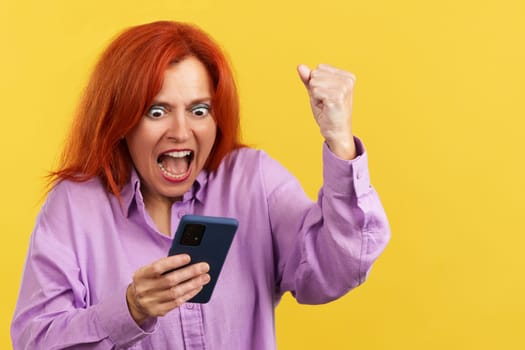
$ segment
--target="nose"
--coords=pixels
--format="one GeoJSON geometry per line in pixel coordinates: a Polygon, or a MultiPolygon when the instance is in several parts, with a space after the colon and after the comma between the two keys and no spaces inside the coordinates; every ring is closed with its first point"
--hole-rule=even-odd
{"type": "Polygon", "coordinates": [[[176,142],[184,142],[190,138],[191,132],[189,122],[186,117],[184,112],[173,114],[172,118],[167,135],[168,138],[176,142]]]}

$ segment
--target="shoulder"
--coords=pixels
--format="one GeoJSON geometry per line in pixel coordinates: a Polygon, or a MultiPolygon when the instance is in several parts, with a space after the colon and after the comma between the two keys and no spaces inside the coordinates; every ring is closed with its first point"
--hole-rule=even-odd
{"type": "Polygon", "coordinates": [[[59,199],[63,198],[80,199],[102,197],[107,197],[108,194],[99,178],[93,178],[83,182],[76,182],[68,180],[64,180],[56,183],[49,193],[48,198],[53,198],[59,199]]]}
{"type": "Polygon", "coordinates": [[[266,189],[267,193],[271,193],[273,189],[283,183],[295,181],[295,178],[276,160],[263,150],[245,147],[233,151],[225,158],[217,170],[216,174],[217,178],[225,178],[235,183],[241,183],[251,187],[255,186],[258,183],[266,189]]]}
{"type": "Polygon", "coordinates": [[[98,178],[94,178],[87,181],[81,182],[76,182],[68,180],[64,180],[57,183],[50,191],[42,208],[44,212],[60,212],[67,211],[68,213],[93,211],[94,208],[102,208],[111,201],[112,196],[107,192],[102,183],[98,178]]]}
{"type": "Polygon", "coordinates": [[[229,169],[234,168],[242,168],[246,171],[250,171],[259,170],[261,166],[281,167],[281,165],[274,159],[270,156],[263,150],[247,147],[243,147],[233,151],[225,157],[219,168],[229,169]]]}
{"type": "Polygon", "coordinates": [[[93,179],[83,182],[76,182],[65,180],[59,182],[55,184],[48,194],[36,220],[32,235],[33,245],[40,245],[47,246],[51,244],[54,248],[67,246],[72,247],[77,244],[81,236],[91,228],[96,227],[105,213],[111,213],[111,200],[107,192],[99,179],[93,179]]]}
{"type": "Polygon", "coordinates": [[[262,157],[267,156],[265,152],[261,150],[249,147],[243,147],[234,150],[227,155],[221,165],[225,164],[230,165],[235,164],[239,162],[256,162],[262,157]]]}
{"type": "Polygon", "coordinates": [[[217,175],[221,176],[251,178],[253,180],[260,178],[264,179],[269,176],[275,177],[279,177],[282,175],[288,176],[287,170],[276,160],[263,150],[247,147],[242,147],[244,148],[237,149],[228,154],[222,162],[217,170],[217,175]]]}

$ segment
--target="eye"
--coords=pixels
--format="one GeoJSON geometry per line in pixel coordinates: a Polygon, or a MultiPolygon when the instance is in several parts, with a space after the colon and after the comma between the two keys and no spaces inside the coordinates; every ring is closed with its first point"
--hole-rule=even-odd
{"type": "Polygon", "coordinates": [[[156,119],[163,117],[167,112],[166,108],[162,106],[156,105],[155,105],[151,107],[150,108],[147,113],[147,116],[151,118],[156,119]]]}
{"type": "Polygon", "coordinates": [[[192,107],[191,110],[192,114],[197,117],[204,117],[208,115],[210,111],[210,106],[207,104],[206,104],[202,103],[204,104],[199,104],[192,107]]]}

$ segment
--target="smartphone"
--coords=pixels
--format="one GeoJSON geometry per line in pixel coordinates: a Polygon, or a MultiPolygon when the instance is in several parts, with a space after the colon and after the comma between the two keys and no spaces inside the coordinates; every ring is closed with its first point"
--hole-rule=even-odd
{"type": "Polygon", "coordinates": [[[207,262],[210,267],[209,274],[211,278],[209,283],[205,285],[201,291],[187,302],[198,303],[207,303],[210,299],[235,234],[238,226],[238,222],[235,218],[188,215],[184,215],[180,221],[169,252],[169,256],[183,253],[188,254],[191,258],[190,264],[201,262],[207,262]]]}

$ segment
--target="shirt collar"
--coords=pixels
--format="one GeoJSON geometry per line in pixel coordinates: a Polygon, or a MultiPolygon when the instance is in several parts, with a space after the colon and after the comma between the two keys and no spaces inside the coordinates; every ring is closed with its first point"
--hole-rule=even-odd
{"type": "MultiPolygon", "coordinates": [[[[136,169],[132,167],[130,178],[128,182],[123,188],[121,192],[121,197],[123,206],[124,214],[129,217],[131,209],[136,201],[143,203],[142,193],[140,191],[141,181],[136,169]]],[[[194,198],[200,202],[203,202],[205,190],[208,180],[208,172],[205,170],[201,170],[192,186],[183,196],[182,201],[184,202],[192,200],[194,198]]]]}

